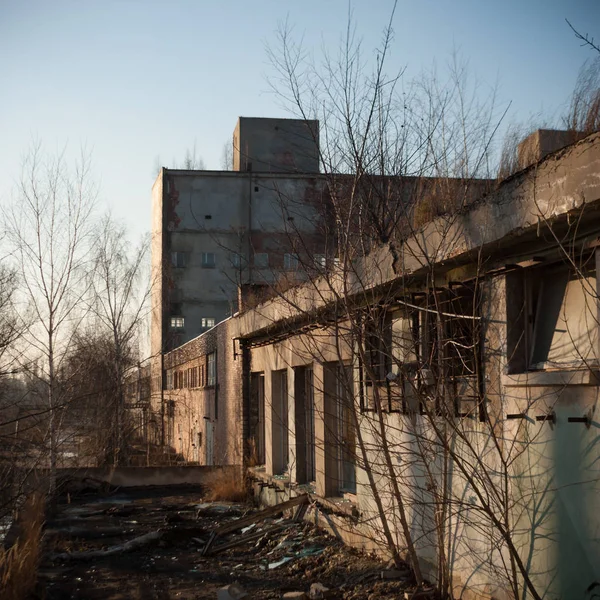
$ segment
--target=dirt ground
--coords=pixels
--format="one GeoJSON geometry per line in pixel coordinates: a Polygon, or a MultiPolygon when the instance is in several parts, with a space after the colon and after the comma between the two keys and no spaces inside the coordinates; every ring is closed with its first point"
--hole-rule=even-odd
{"type": "MultiPolygon", "coordinates": [[[[309,524],[285,519],[279,514],[253,525],[245,533],[256,533],[253,540],[211,556],[201,556],[213,528],[259,510],[248,505],[203,502],[202,491],[197,489],[149,488],[83,496],[62,500],[45,528],[43,557],[39,572],[37,598],[49,600],[78,599],[86,600],[105,599],[217,599],[217,589],[232,583],[240,584],[252,599],[275,599],[290,591],[309,591],[311,584],[320,583],[332,590],[331,598],[356,599],[402,598],[411,583],[408,571],[404,579],[382,580],[381,574],[387,567],[382,562],[348,547],[309,524]],[[140,546],[122,549],[120,545],[151,532],[157,532],[140,540],[140,546]],[[281,531],[260,535],[262,527],[280,525],[281,531]]],[[[237,531],[222,539],[229,541],[243,534],[237,531]]]]}

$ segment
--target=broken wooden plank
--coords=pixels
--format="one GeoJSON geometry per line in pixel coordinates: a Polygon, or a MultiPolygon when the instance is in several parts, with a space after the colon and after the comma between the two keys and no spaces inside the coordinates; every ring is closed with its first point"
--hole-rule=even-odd
{"type": "Polygon", "coordinates": [[[307,494],[303,494],[287,501],[262,510],[249,516],[238,519],[225,524],[213,530],[217,535],[221,535],[232,532],[262,520],[299,505],[308,503],[309,498],[307,494]]]}
{"type": "Polygon", "coordinates": [[[113,546],[103,550],[96,550],[54,554],[52,557],[53,560],[61,560],[65,561],[72,560],[89,560],[107,557],[122,553],[131,552],[157,541],[161,539],[163,532],[159,530],[150,532],[132,539],[122,544],[113,546]]]}
{"type": "Polygon", "coordinates": [[[304,503],[300,505],[299,505],[293,518],[294,523],[295,522],[300,522],[304,517],[307,511],[308,507],[308,503],[304,503]]]}
{"type": "Polygon", "coordinates": [[[208,551],[217,536],[214,530],[213,530],[210,535],[210,536],[203,549],[202,550],[201,555],[203,556],[208,554],[208,551]]]}
{"type": "Polygon", "coordinates": [[[263,536],[271,533],[283,531],[291,526],[290,522],[285,524],[277,524],[263,530],[239,536],[232,540],[215,546],[211,553],[212,554],[216,554],[222,551],[236,547],[245,543],[260,539],[263,536]]]}
{"type": "Polygon", "coordinates": [[[209,539],[202,552],[203,556],[208,554],[212,545],[218,536],[222,536],[245,527],[286,510],[305,504],[309,503],[309,498],[308,494],[302,494],[287,501],[262,510],[249,516],[240,518],[216,528],[212,531],[209,539]]]}

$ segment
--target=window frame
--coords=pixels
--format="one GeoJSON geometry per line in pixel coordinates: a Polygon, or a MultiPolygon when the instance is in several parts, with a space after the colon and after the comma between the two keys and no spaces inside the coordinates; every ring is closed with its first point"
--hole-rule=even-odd
{"type": "MultiPolygon", "coordinates": [[[[579,255],[577,268],[564,260],[538,264],[515,270],[506,274],[506,292],[508,337],[507,342],[507,374],[517,374],[533,372],[581,370],[600,367],[600,352],[598,347],[600,335],[598,299],[597,248],[584,255],[579,255]],[[588,327],[587,335],[592,335],[587,358],[579,355],[579,359],[561,361],[551,359],[554,340],[560,322],[565,322],[564,312],[571,284],[576,281],[577,285],[586,286],[585,279],[596,279],[595,288],[586,303],[584,310],[589,311],[595,331],[588,327]],[[562,294],[554,296],[548,294],[556,283],[562,294]],[[554,305],[555,318],[552,318],[552,309],[554,305]],[[589,306],[588,301],[596,305],[589,306]]],[[[572,347],[564,355],[578,354],[578,348],[571,339],[572,347]]]]}
{"type": "Polygon", "coordinates": [[[201,320],[201,327],[204,329],[211,329],[215,327],[216,323],[216,318],[212,317],[202,317],[201,320]]]}
{"type": "Polygon", "coordinates": [[[173,268],[180,269],[187,267],[187,256],[185,252],[179,251],[171,251],[171,264],[173,268]]]}
{"type": "Polygon", "coordinates": [[[265,252],[255,252],[253,255],[253,264],[254,268],[259,269],[265,269],[269,268],[269,253],[265,252]],[[257,260],[258,256],[265,260],[257,260]]]}
{"type": "Polygon", "coordinates": [[[207,360],[206,387],[215,387],[217,383],[217,374],[216,355],[216,351],[207,354],[207,360]]]}
{"type": "Polygon", "coordinates": [[[284,253],[283,258],[283,270],[292,272],[298,270],[299,264],[299,255],[296,253],[284,253]]]}
{"type": "Polygon", "coordinates": [[[204,269],[214,269],[216,266],[216,254],[213,252],[201,252],[201,267],[204,269]]]}
{"type": "Polygon", "coordinates": [[[172,331],[180,331],[184,330],[185,326],[185,317],[178,315],[173,315],[169,317],[169,329],[172,331]]]}

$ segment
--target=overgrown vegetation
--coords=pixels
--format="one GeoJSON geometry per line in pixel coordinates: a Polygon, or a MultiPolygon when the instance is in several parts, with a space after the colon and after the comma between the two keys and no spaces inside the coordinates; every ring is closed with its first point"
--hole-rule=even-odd
{"type": "Polygon", "coordinates": [[[205,497],[209,501],[244,502],[249,498],[248,486],[240,470],[236,468],[223,468],[216,471],[209,476],[207,483],[208,490],[205,497]]]}
{"type": "Polygon", "coordinates": [[[40,493],[34,493],[25,501],[24,505],[17,515],[17,521],[19,528],[19,536],[15,543],[7,550],[0,546],[0,589],[3,600],[27,600],[35,589],[37,578],[37,571],[41,554],[41,537],[44,520],[45,500],[44,495],[40,493]]]}

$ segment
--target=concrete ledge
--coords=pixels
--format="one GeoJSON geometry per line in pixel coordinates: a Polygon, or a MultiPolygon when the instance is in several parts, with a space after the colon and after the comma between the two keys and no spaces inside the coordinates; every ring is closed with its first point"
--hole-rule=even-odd
{"type": "Polygon", "coordinates": [[[508,387],[559,387],[577,385],[581,385],[596,386],[600,385],[600,372],[596,370],[584,369],[586,370],[567,370],[545,371],[534,371],[517,374],[502,375],[501,381],[503,386],[508,387]]]}
{"type": "MultiPolygon", "coordinates": [[[[358,511],[354,502],[342,497],[329,497],[325,498],[315,494],[311,486],[290,482],[289,478],[278,478],[267,474],[262,467],[249,467],[248,474],[258,482],[258,486],[261,490],[258,495],[262,492],[262,488],[265,487],[275,490],[276,494],[287,492],[292,497],[304,493],[309,493],[311,500],[319,504],[324,508],[336,514],[354,518],[358,517],[358,511]]],[[[277,502],[284,501],[278,498],[277,502]]]]}
{"type": "Polygon", "coordinates": [[[76,468],[59,468],[57,474],[59,479],[75,480],[88,478],[107,483],[114,486],[127,487],[193,485],[205,485],[209,476],[214,473],[226,470],[235,470],[241,468],[234,466],[222,466],[218,467],[208,466],[169,466],[167,467],[101,467],[80,469],[76,468]]]}

